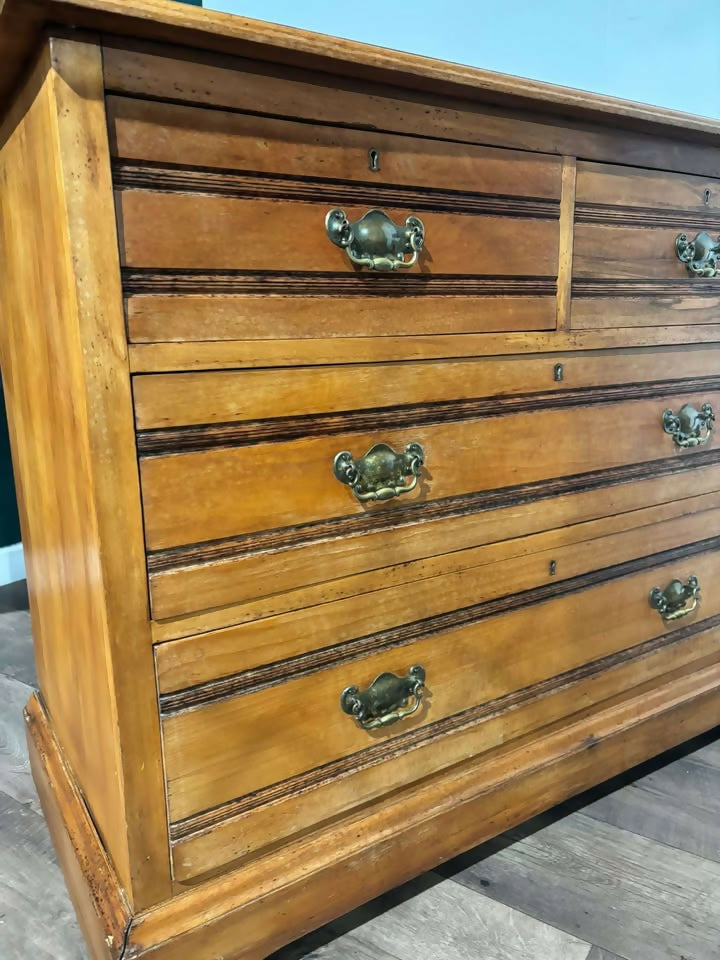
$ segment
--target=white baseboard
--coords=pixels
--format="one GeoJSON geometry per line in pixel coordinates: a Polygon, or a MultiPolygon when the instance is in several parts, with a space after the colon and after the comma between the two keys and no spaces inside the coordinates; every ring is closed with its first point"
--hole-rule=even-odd
{"type": "Polygon", "coordinates": [[[18,543],[13,545],[0,548],[0,586],[15,582],[25,578],[25,568],[22,544],[18,543]]]}

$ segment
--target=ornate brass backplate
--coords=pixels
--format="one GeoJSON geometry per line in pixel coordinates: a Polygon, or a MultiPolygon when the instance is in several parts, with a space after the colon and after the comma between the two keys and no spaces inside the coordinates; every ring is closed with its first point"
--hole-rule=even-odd
{"type": "Polygon", "coordinates": [[[656,586],[651,590],[649,598],[650,606],[658,611],[665,621],[670,621],[684,617],[692,613],[698,606],[700,595],[700,589],[697,577],[691,575],[684,585],[678,578],[671,581],[663,591],[656,586]]]}
{"type": "Polygon", "coordinates": [[[404,226],[397,226],[382,210],[372,209],[358,221],[350,222],[344,210],[337,208],[328,211],[325,222],[326,233],[334,244],[345,249],[352,263],[375,271],[393,271],[410,268],[416,263],[425,238],[425,229],[421,220],[414,216],[407,217],[404,226]]]}
{"type": "Polygon", "coordinates": [[[350,452],[344,451],[336,455],[333,467],[336,478],[342,482],[350,486],[357,499],[361,502],[387,500],[402,494],[412,491],[415,487],[424,464],[424,449],[419,443],[414,442],[407,445],[403,453],[397,453],[385,443],[379,443],[372,447],[364,457],[355,460],[350,452]]]}
{"type": "Polygon", "coordinates": [[[694,276],[709,277],[716,277],[718,273],[717,259],[720,252],[720,239],[714,240],[706,231],[697,234],[694,240],[690,240],[686,234],[680,234],[676,239],[676,252],[679,260],[686,265],[689,273],[694,276]]]}
{"type": "Polygon", "coordinates": [[[418,664],[411,667],[405,677],[400,677],[388,672],[383,673],[376,678],[365,691],[361,692],[357,686],[350,686],[343,691],[340,702],[342,710],[347,714],[354,717],[364,729],[373,729],[391,724],[416,712],[420,708],[426,675],[424,668],[418,664]]]}
{"type": "Polygon", "coordinates": [[[689,404],[683,406],[677,415],[671,410],[667,409],[663,412],[662,421],[664,431],[673,437],[675,443],[678,447],[685,448],[698,446],[707,442],[711,436],[715,419],[712,406],[708,403],[704,403],[699,411],[689,404]]]}

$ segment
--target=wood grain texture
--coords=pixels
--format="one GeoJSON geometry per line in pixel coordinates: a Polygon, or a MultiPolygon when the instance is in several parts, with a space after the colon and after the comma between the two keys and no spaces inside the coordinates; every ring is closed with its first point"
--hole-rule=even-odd
{"type": "Polygon", "coordinates": [[[147,602],[131,408],[99,50],[91,44],[53,41],[32,82],[33,103],[18,126],[8,128],[0,157],[3,260],[11,281],[3,285],[1,354],[21,512],[40,684],[70,763],[92,805],[93,814],[126,890],[139,905],[157,900],[169,890],[158,732],[146,609],[147,602]],[[46,393],[28,393],[27,382],[47,383],[46,393]]]}
{"type": "Polygon", "coordinates": [[[699,289],[697,296],[679,294],[675,296],[652,296],[633,299],[623,296],[613,296],[586,298],[579,296],[576,289],[571,308],[571,325],[574,330],[588,330],[641,327],[656,327],[660,325],[685,325],[693,323],[716,323],[720,314],[720,295],[715,294],[707,295],[699,289]]]}
{"type": "Polygon", "coordinates": [[[622,349],[677,344],[696,345],[719,342],[717,325],[707,322],[703,324],[619,330],[615,329],[545,333],[488,333],[445,336],[355,337],[301,340],[253,340],[132,344],[129,349],[131,370],[136,373],[151,372],[284,366],[365,363],[480,356],[511,355],[583,350],[622,349]]]}
{"type": "MultiPolygon", "coordinates": [[[[668,393],[660,400],[641,400],[567,409],[555,409],[392,430],[333,435],[246,447],[239,446],[142,459],[141,474],[147,547],[152,550],[339,517],[360,515],[369,511],[331,472],[336,453],[346,450],[360,458],[380,440],[401,451],[410,442],[420,442],[426,450],[426,465],[417,488],[398,503],[391,501],[378,508],[390,512],[398,505],[427,503],[438,499],[632,463],[663,459],[678,454],[671,439],[661,430],[662,409],[678,409],[691,398],[668,393]],[[618,424],[632,423],[632,430],[618,430],[618,424]],[[479,448],[484,452],[481,461],[474,454],[479,448]]],[[[705,392],[701,400],[720,407],[720,394],[705,392]]]]}
{"type": "Polygon", "coordinates": [[[558,270],[557,314],[557,330],[566,331],[570,328],[570,316],[575,210],[576,176],[576,161],[574,157],[564,157],[562,167],[562,192],[560,218],[560,244],[558,270]]]}
{"type": "Polygon", "coordinates": [[[678,174],[657,170],[644,170],[618,165],[602,164],[581,160],[577,163],[577,194],[578,212],[583,213],[596,206],[621,207],[639,207],[648,210],[663,211],[667,210],[692,214],[720,216],[720,182],[716,179],[678,174]]]}
{"type": "MultiPolygon", "coordinates": [[[[692,236],[703,229],[703,225],[696,226],[689,217],[686,228],[679,231],[678,226],[653,228],[615,226],[592,223],[577,223],[575,229],[573,256],[573,277],[578,278],[623,279],[671,279],[686,280],[688,275],[686,266],[677,259],[675,241],[679,232],[686,232],[692,236]]],[[[702,287],[702,280],[696,280],[695,287],[702,287]]]]}
{"type": "MultiPolygon", "coordinates": [[[[507,295],[485,295],[479,288],[474,296],[467,296],[467,284],[443,295],[434,295],[434,286],[406,290],[412,297],[412,307],[402,298],[388,300],[379,294],[378,284],[373,280],[370,288],[344,291],[335,276],[328,282],[329,295],[318,297],[318,281],[307,281],[305,295],[289,297],[290,277],[285,273],[280,280],[279,296],[203,294],[130,296],[127,301],[129,338],[136,343],[175,342],[182,350],[197,340],[199,349],[195,353],[200,366],[205,341],[225,341],[246,340],[255,344],[261,354],[280,340],[294,342],[319,338],[366,338],[366,343],[373,343],[381,360],[386,340],[404,337],[453,337],[501,331],[547,330],[555,327],[555,302],[552,282],[546,282],[544,296],[523,296],[513,280],[506,282],[507,295]],[[353,293],[350,299],[338,304],[348,293],[353,293]],[[392,321],[388,320],[388,307],[392,312],[392,321]]],[[[399,291],[385,290],[391,296],[399,291]]]]}
{"type": "MultiPolygon", "coordinates": [[[[118,213],[121,223],[121,255],[123,266],[162,269],[193,269],[262,271],[266,270],[352,273],[354,269],[345,251],[333,244],[326,235],[324,221],[329,208],[327,204],[284,202],[281,207],[271,200],[246,200],[214,196],[129,190],[118,193],[118,213]],[[222,238],[242,237],[241,244],[226,244],[222,238]],[[144,228],[148,221],[155,223],[152,232],[144,228]]],[[[558,223],[548,220],[458,215],[419,210],[425,227],[425,243],[413,272],[436,275],[495,275],[552,277],[556,276],[558,223]]],[[[396,224],[403,225],[408,215],[407,210],[389,208],[384,211],[396,224]]],[[[350,204],[346,209],[350,221],[359,220],[368,209],[350,204]]]]}
{"type": "MultiPolygon", "coordinates": [[[[594,659],[607,656],[637,642],[664,634],[668,627],[646,601],[654,582],[668,580],[680,573],[678,561],[581,592],[508,613],[501,620],[491,618],[468,623],[444,634],[437,630],[411,643],[412,633],[385,651],[363,656],[275,685],[166,718],[162,724],[170,819],[177,820],[329,762],[398,735],[398,726],[367,733],[337,708],[330,710],[344,688],[353,683],[363,689],[384,670],[404,675],[412,664],[421,663],[427,671],[428,697],[421,710],[403,722],[402,730],[409,730],[530,685],[594,659]],[[277,724],[277,715],[293,716],[292,727],[277,724]],[[477,669],[477,649],[483,649],[481,669],[477,669]],[[312,732],[322,728],[322,739],[312,732]],[[223,734],[213,742],[213,731],[223,734]]],[[[686,559],[701,582],[712,582],[717,575],[718,556],[712,553],[686,559]]],[[[708,596],[701,615],[710,617],[720,609],[708,596]]]]}
{"type": "MultiPolygon", "coordinates": [[[[709,960],[716,955],[719,931],[717,882],[720,866],[579,814],[555,821],[548,817],[511,833],[506,850],[454,876],[457,881],[473,886],[481,884],[484,894],[537,917],[538,911],[555,926],[585,938],[614,953],[643,960],[676,960],[680,955],[709,960]],[[508,870],[513,874],[512,894],[507,886],[508,870]],[[672,892],[665,886],[668,876],[673,878],[672,892]],[[611,898],[613,903],[612,918],[606,909],[611,898]],[[586,869],[591,860],[594,869],[586,869]]],[[[488,853],[498,848],[490,843],[488,853]]]]}
{"type": "MultiPolygon", "coordinates": [[[[365,75],[360,83],[349,75],[353,69],[346,63],[343,78],[337,71],[331,84],[307,62],[303,71],[287,69],[281,73],[257,62],[232,60],[187,54],[186,50],[106,41],[105,64],[106,85],[112,91],[303,119],[429,137],[573,156],[579,155],[613,163],[626,163],[719,176],[720,168],[707,145],[682,142],[668,130],[657,130],[655,136],[619,129],[619,115],[614,115],[611,125],[591,128],[585,123],[572,121],[564,107],[561,117],[553,116],[549,103],[544,109],[516,103],[513,113],[504,105],[489,104],[479,109],[466,88],[450,99],[437,81],[426,87],[416,81],[410,93],[397,85],[398,76],[383,78],[377,68],[365,75]]],[[[279,51],[274,49],[271,58],[277,61],[279,51]]],[[[240,53],[236,43],[230,52],[240,53]]]]}
{"type": "MultiPolygon", "coordinates": [[[[407,362],[393,365],[357,364],[349,371],[345,366],[303,367],[236,372],[228,371],[141,376],[132,378],[136,427],[140,430],[330,413],[357,409],[379,410],[383,408],[528,394],[578,390],[595,387],[715,376],[720,366],[720,348],[711,345],[699,351],[653,348],[640,351],[593,352],[542,356],[505,357],[458,361],[407,362]],[[562,381],[554,381],[556,363],[562,363],[562,381]]],[[[561,403],[566,394],[558,392],[557,398],[561,403]]]]}
{"type": "Polygon", "coordinates": [[[317,177],[363,184],[422,186],[430,189],[427,199],[442,189],[469,193],[560,199],[560,159],[555,157],[420,138],[401,137],[373,131],[314,125],[287,120],[151,101],[110,96],[107,103],[112,155],[124,159],[186,167],[213,168],[308,178],[317,177]],[[372,148],[380,153],[379,172],[370,172],[368,154],[372,148]]]}

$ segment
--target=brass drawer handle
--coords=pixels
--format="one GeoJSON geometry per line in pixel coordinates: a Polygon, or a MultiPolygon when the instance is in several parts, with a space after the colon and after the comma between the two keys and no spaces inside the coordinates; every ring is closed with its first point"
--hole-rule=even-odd
{"type": "Polygon", "coordinates": [[[720,253],[720,238],[716,242],[706,231],[697,234],[694,240],[690,240],[686,234],[679,234],[676,239],[676,251],[678,259],[686,265],[688,271],[691,275],[711,278],[718,276],[718,267],[717,260],[720,253]]]}
{"type": "Polygon", "coordinates": [[[414,442],[407,445],[403,453],[397,453],[385,443],[376,444],[361,458],[355,460],[350,452],[342,451],[336,455],[333,466],[334,474],[339,481],[350,486],[357,499],[361,502],[387,500],[413,490],[417,484],[418,479],[424,464],[424,450],[419,443],[414,442]]]}
{"type": "Polygon", "coordinates": [[[383,673],[376,678],[365,691],[361,692],[357,686],[350,686],[343,691],[340,702],[342,710],[347,714],[354,717],[364,729],[374,729],[394,723],[416,712],[421,704],[426,675],[424,668],[418,664],[410,668],[405,677],[400,677],[388,672],[383,673]]]}
{"type": "Polygon", "coordinates": [[[334,244],[345,249],[352,263],[375,271],[395,271],[399,269],[408,269],[416,263],[425,238],[425,229],[421,220],[414,216],[407,217],[404,226],[397,226],[382,210],[372,209],[359,220],[351,223],[343,209],[335,208],[328,212],[325,222],[326,233],[334,244]],[[411,259],[404,259],[409,254],[411,259]]]}
{"type": "Polygon", "coordinates": [[[715,420],[713,409],[710,403],[704,403],[699,412],[691,405],[685,404],[676,416],[671,409],[667,409],[663,412],[662,421],[664,431],[673,437],[675,443],[678,447],[685,448],[698,446],[707,442],[710,438],[715,420]]]}
{"type": "Polygon", "coordinates": [[[664,590],[655,587],[651,590],[649,598],[650,605],[653,609],[657,610],[665,621],[670,621],[682,618],[694,612],[698,605],[700,596],[700,589],[697,577],[691,575],[685,584],[676,579],[672,580],[664,590]]]}

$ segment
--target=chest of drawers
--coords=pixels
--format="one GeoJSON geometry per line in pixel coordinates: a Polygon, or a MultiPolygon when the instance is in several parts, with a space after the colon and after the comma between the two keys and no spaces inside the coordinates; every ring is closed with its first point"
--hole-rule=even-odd
{"type": "Polygon", "coordinates": [[[304,932],[561,800],[720,722],[720,453],[712,428],[720,403],[720,151],[720,127],[709,121],[152,0],[8,0],[0,6],[0,90],[9,104],[0,135],[0,351],[20,497],[40,689],[25,712],[34,776],[92,960],[259,960],[304,932]]]}

